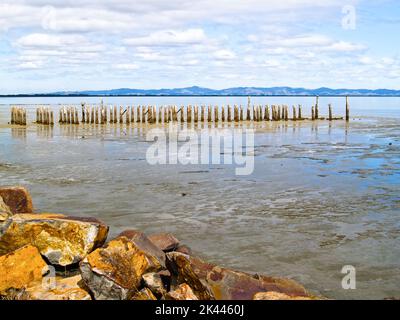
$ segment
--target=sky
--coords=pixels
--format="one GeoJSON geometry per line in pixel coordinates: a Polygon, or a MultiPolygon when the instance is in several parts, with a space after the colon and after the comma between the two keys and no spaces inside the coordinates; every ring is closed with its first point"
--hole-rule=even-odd
{"type": "Polygon", "coordinates": [[[283,86],[310,88],[329,87],[333,88],[400,89],[400,1],[396,0],[285,0],[276,1],[266,0],[148,0],[144,1],[114,0],[51,1],[47,0],[0,0],[0,94],[35,93],[122,88],[154,89],[199,86],[217,89],[244,86],[264,87],[283,86]]]}

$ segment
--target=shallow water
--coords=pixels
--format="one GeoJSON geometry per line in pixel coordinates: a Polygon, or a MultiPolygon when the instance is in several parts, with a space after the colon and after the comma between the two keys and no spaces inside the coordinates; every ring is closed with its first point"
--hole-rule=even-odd
{"type": "MultiPolygon", "coordinates": [[[[204,258],[215,263],[247,271],[294,278],[316,293],[332,298],[352,299],[357,298],[380,299],[400,295],[400,98],[351,98],[352,119],[348,125],[343,121],[259,123],[255,126],[255,169],[251,176],[236,176],[233,165],[149,165],[146,161],[146,151],[150,144],[144,137],[150,126],[90,126],[55,126],[52,130],[45,126],[31,124],[26,128],[8,125],[9,105],[0,106],[0,185],[22,184],[31,190],[37,210],[87,216],[96,216],[111,226],[112,236],[129,227],[149,232],[172,232],[204,258]],[[341,270],[344,265],[353,265],[357,271],[357,290],[343,290],[341,286],[341,270]]],[[[143,98],[135,104],[202,103],[223,104],[224,98],[143,98]]],[[[58,103],[76,103],[83,99],[98,102],[99,98],[30,98],[28,99],[0,99],[0,104],[21,104],[58,103]]],[[[252,98],[254,103],[302,103],[306,115],[313,98],[252,98]]],[[[321,106],[332,101],[337,114],[343,115],[343,98],[322,98],[321,106]]],[[[108,98],[107,103],[128,103],[133,98],[108,98]]],[[[225,103],[247,103],[247,98],[230,98],[225,103]]],[[[242,123],[240,127],[251,127],[250,123],[242,123]]],[[[34,110],[30,106],[30,120],[34,110]]]]}

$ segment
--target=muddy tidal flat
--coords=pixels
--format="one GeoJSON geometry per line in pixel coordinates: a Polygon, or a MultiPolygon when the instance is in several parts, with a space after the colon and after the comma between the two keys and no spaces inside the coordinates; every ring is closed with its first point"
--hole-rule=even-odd
{"type": "MultiPolygon", "coordinates": [[[[98,218],[108,224],[115,235],[129,228],[151,233],[168,232],[172,233],[208,261],[240,270],[296,279],[314,294],[334,299],[381,299],[400,296],[400,98],[351,98],[351,119],[349,123],[342,121],[313,121],[219,123],[218,128],[255,128],[254,172],[247,176],[236,176],[234,165],[150,165],[146,160],[146,152],[152,143],[146,141],[146,133],[157,125],[134,124],[129,126],[124,124],[61,126],[57,123],[52,127],[33,124],[36,105],[50,103],[55,105],[79,103],[82,99],[97,104],[101,98],[52,98],[0,99],[0,185],[22,185],[30,190],[36,211],[60,213],[98,218]],[[8,125],[10,105],[27,105],[29,122],[26,127],[8,125]],[[357,290],[343,290],[341,269],[346,265],[355,266],[357,273],[357,290]]],[[[104,98],[104,103],[117,104],[163,104],[174,103],[223,103],[224,98],[144,98],[104,98]]],[[[302,103],[305,116],[309,114],[313,98],[254,98],[254,103],[285,103],[289,104],[302,103]]],[[[334,113],[343,116],[343,98],[322,98],[320,112],[326,115],[327,103],[333,102],[334,113]]],[[[247,98],[230,97],[226,103],[247,105],[247,98]]],[[[209,125],[200,123],[192,125],[195,130],[202,130],[209,125]]]]}

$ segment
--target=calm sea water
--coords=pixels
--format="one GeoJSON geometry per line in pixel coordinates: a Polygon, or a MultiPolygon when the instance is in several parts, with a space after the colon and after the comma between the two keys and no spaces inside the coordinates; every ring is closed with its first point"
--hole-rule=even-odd
{"type": "MultiPolygon", "coordinates": [[[[255,125],[255,170],[250,176],[236,176],[232,165],[149,165],[145,157],[149,144],[145,139],[146,131],[154,126],[139,125],[127,126],[60,126],[56,124],[54,128],[31,124],[25,128],[8,126],[10,106],[26,104],[29,109],[29,120],[33,122],[35,105],[52,104],[55,110],[59,104],[99,103],[101,98],[0,98],[0,180],[2,185],[23,185],[31,190],[36,210],[97,217],[110,224],[112,236],[129,227],[147,232],[172,232],[202,257],[217,264],[247,271],[294,278],[316,294],[342,299],[400,297],[400,98],[350,98],[352,120],[347,124],[341,121],[270,123],[261,122],[255,125]],[[343,290],[341,286],[343,265],[353,265],[357,271],[357,290],[343,290]]],[[[150,104],[154,105],[177,104],[247,105],[247,97],[140,97],[103,98],[105,104],[150,104]]],[[[282,97],[253,97],[250,102],[257,104],[303,104],[303,114],[309,114],[314,98],[282,97]]],[[[332,103],[335,116],[344,116],[344,98],[320,98],[320,113],[326,116],[328,103],[332,103]]],[[[219,125],[230,128],[231,124],[219,125]]],[[[251,126],[244,123],[239,127],[251,126]]]]}

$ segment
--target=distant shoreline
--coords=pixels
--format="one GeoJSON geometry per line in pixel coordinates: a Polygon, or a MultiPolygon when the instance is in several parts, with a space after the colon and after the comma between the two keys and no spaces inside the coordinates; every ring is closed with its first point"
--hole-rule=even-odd
{"type": "Polygon", "coordinates": [[[400,97],[400,95],[347,95],[205,95],[149,95],[88,95],[56,95],[38,94],[34,95],[26,94],[21,95],[0,95],[0,98],[57,98],[80,97],[318,97],[365,97],[375,97],[379,98],[390,97],[400,97]]]}

